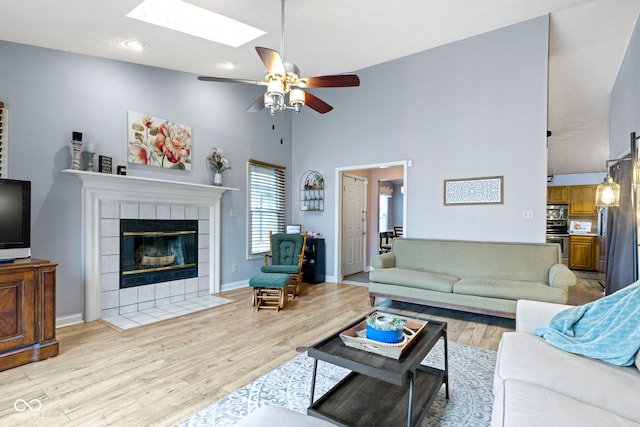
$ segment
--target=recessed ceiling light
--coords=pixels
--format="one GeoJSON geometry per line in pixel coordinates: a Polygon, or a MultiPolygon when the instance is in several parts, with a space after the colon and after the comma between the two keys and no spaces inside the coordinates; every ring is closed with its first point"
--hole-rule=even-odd
{"type": "Polygon", "coordinates": [[[145,49],[148,45],[146,42],[137,40],[132,40],[125,42],[125,45],[130,48],[137,51],[141,51],[145,49]]]}
{"type": "Polygon", "coordinates": [[[125,16],[131,18],[223,44],[233,47],[238,47],[265,34],[265,32],[235,20],[179,0],[145,0],[125,16]]]}
{"type": "Polygon", "coordinates": [[[227,69],[233,69],[237,66],[237,62],[233,61],[227,61],[223,63],[222,62],[222,66],[227,69]]]}

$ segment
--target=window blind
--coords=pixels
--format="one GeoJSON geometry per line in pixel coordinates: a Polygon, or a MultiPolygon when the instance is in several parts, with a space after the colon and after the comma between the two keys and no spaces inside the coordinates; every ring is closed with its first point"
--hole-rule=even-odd
{"type": "Polygon", "coordinates": [[[249,172],[249,190],[248,253],[249,257],[269,252],[270,245],[269,232],[277,233],[284,232],[285,226],[285,167],[274,165],[253,160],[249,160],[248,168],[249,172]]]}

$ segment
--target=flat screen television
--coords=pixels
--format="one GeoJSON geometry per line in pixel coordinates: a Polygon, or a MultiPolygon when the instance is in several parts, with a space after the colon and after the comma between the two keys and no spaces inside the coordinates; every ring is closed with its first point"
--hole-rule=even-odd
{"type": "Polygon", "coordinates": [[[0,263],[11,262],[18,258],[26,258],[31,256],[30,245],[31,211],[31,182],[27,181],[6,179],[0,179],[0,263]]]}

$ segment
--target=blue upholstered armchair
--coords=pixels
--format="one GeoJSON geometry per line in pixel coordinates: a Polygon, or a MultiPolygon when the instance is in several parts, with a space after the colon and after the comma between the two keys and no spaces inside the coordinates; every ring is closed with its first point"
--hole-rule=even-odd
{"type": "Polygon", "coordinates": [[[264,264],[260,270],[264,273],[282,273],[291,274],[293,293],[293,297],[300,295],[302,286],[302,267],[306,242],[306,235],[277,233],[272,235],[270,232],[270,253],[264,255],[264,264]]]}

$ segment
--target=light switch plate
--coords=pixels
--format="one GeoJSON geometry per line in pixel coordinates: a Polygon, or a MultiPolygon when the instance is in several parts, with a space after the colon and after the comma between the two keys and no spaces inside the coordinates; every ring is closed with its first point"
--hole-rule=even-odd
{"type": "Polygon", "coordinates": [[[522,218],[528,220],[534,219],[534,211],[532,210],[523,210],[522,213],[522,218]]]}

